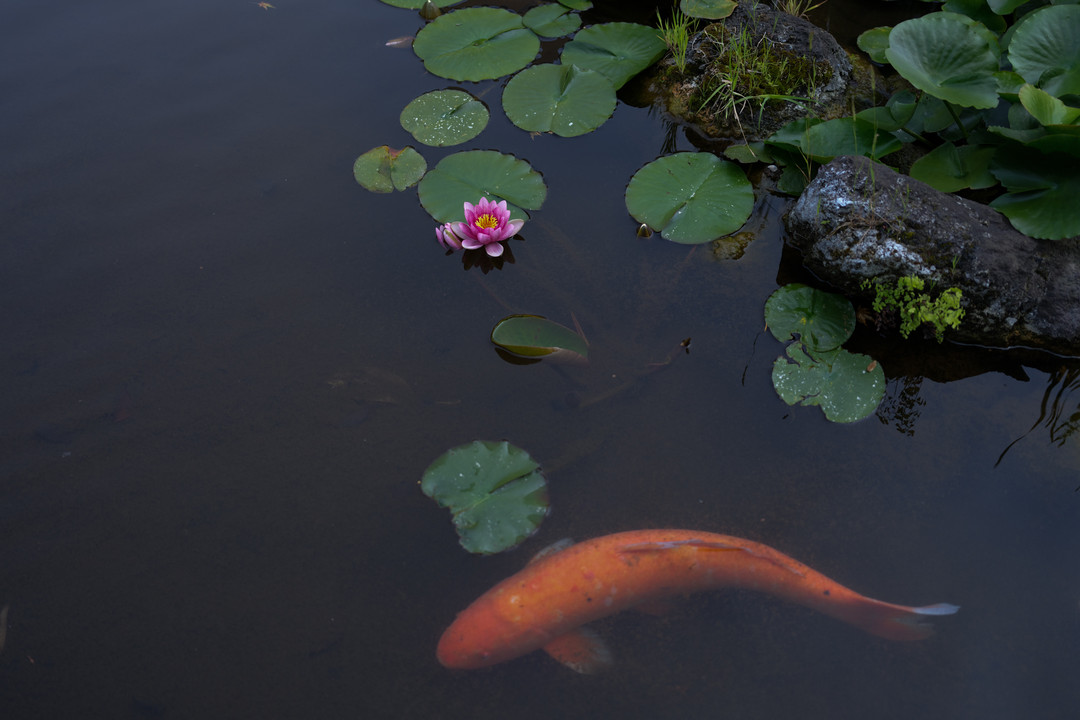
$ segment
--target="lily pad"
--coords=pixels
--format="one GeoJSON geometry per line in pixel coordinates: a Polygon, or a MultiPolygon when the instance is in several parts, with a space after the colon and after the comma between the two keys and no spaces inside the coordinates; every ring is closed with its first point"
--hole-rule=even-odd
{"type": "Polygon", "coordinates": [[[753,210],[754,198],[753,188],[737,164],[725,161],[710,153],[683,152],[660,158],[645,165],[631,179],[625,194],[627,209],[635,219],[660,232],[663,237],[674,242],[690,244],[704,243],[736,231],[745,223],[753,210]]]}
{"type": "Polygon", "coordinates": [[[505,317],[497,323],[491,333],[491,342],[500,348],[516,356],[532,359],[541,358],[575,364],[587,364],[588,344],[580,334],[566,327],[540,316],[519,314],[505,317]]]}
{"type": "Polygon", "coordinates": [[[523,21],[525,26],[541,37],[548,38],[556,38],[573,33],[579,29],[581,25],[580,15],[571,12],[570,8],[558,3],[548,3],[533,8],[524,15],[523,21]]]}
{"type": "Polygon", "coordinates": [[[1025,17],[1016,27],[1008,46],[1008,56],[1014,70],[1020,74],[1026,82],[1035,84],[1050,94],[1059,97],[1069,94],[1080,94],[1080,5],[1056,5],[1038,10],[1025,17]]]}
{"type": "Polygon", "coordinates": [[[772,374],[773,385],[780,397],[789,405],[819,405],[829,421],[844,423],[854,422],[872,414],[883,398],[886,385],[882,366],[868,356],[839,349],[821,353],[809,352],[800,343],[792,343],[786,350],[787,359],[780,357],[774,363],[772,374]]]}
{"type": "Polygon", "coordinates": [[[1023,106],[1037,120],[1044,126],[1059,125],[1074,125],[1080,115],[1080,108],[1068,106],[1058,98],[1030,84],[1025,84],[1019,89],[1018,98],[1023,106]]]}
{"type": "Polygon", "coordinates": [[[855,328],[856,319],[852,303],[840,295],[826,292],[798,283],[783,286],[773,292],[766,302],[765,309],[766,324],[773,336],[781,341],[788,341],[796,337],[812,351],[823,352],[837,348],[850,337],[855,328]]]}
{"type": "Polygon", "coordinates": [[[938,190],[949,193],[968,188],[981,189],[995,186],[998,182],[988,170],[995,151],[994,147],[974,145],[963,145],[958,147],[951,143],[946,142],[920,158],[910,168],[910,176],[928,184],[938,190]]]}
{"type": "Polygon", "coordinates": [[[1000,149],[995,155],[990,171],[1010,191],[994,199],[990,204],[1007,217],[1015,228],[1032,237],[1055,240],[1080,235],[1080,205],[1075,201],[1080,195],[1080,165],[1069,155],[1033,152],[1025,148],[1000,149]]]}
{"type": "Polygon", "coordinates": [[[681,0],[680,9],[687,16],[705,19],[716,20],[729,17],[738,3],[731,0],[681,0]]]}
{"type": "MultiPolygon", "coordinates": [[[[426,0],[381,0],[381,2],[394,7],[418,10],[424,6],[426,0]]],[[[464,0],[432,0],[436,6],[440,8],[462,2],[464,0]]]]}
{"type": "Polygon", "coordinates": [[[417,189],[422,207],[439,223],[462,220],[464,202],[477,203],[482,196],[494,201],[506,200],[513,218],[528,219],[527,210],[539,209],[547,195],[542,176],[525,161],[496,151],[477,150],[457,153],[447,156],[425,175],[417,189]]]}
{"type": "Polygon", "coordinates": [[[965,15],[947,12],[937,12],[899,23],[891,30],[885,55],[891,65],[915,87],[943,100],[962,106],[984,109],[995,107],[998,103],[997,84],[994,74],[999,68],[1000,51],[996,36],[983,25],[965,15]]]}
{"type": "Polygon", "coordinates": [[[576,65],[581,68],[598,71],[608,77],[616,89],[661,58],[668,49],[654,28],[634,23],[616,22],[592,26],[580,31],[563,48],[561,58],[562,65],[576,65]]]}
{"type": "Polygon", "coordinates": [[[384,145],[370,150],[358,157],[354,164],[354,177],[359,184],[372,192],[389,193],[395,190],[403,190],[415,184],[423,177],[427,167],[426,160],[411,146],[396,151],[384,145]]]}
{"type": "Polygon", "coordinates": [[[462,546],[471,553],[492,554],[515,547],[533,534],[548,513],[549,505],[546,482],[537,463],[525,451],[506,442],[475,441],[449,450],[433,462],[425,471],[420,484],[422,491],[441,506],[449,509],[462,546]]]}
{"type": "Polygon", "coordinates": [[[541,64],[524,70],[516,75],[507,83],[502,96],[503,107],[509,119],[518,127],[531,132],[550,132],[565,137],[578,136],[595,130],[611,116],[616,106],[616,94],[611,82],[601,73],[568,65],[541,64]]]}
{"type": "Polygon", "coordinates": [[[889,35],[891,31],[891,27],[876,27],[865,31],[858,36],[857,41],[857,46],[870,57],[872,61],[881,64],[887,63],[886,51],[889,46],[889,35]]]}
{"type": "Polygon", "coordinates": [[[497,78],[519,71],[535,58],[540,46],[539,37],[523,25],[522,16],[504,9],[479,7],[459,10],[442,15],[420,30],[413,44],[413,50],[424,62],[426,69],[437,76],[460,81],[477,81],[497,78]]]}
{"type": "Polygon", "coordinates": [[[440,147],[460,144],[477,136],[486,126],[489,120],[489,111],[483,104],[469,93],[459,90],[450,89],[425,93],[407,104],[400,116],[400,123],[405,130],[411,133],[416,140],[427,145],[440,147]]]}
{"type": "Polygon", "coordinates": [[[559,0],[559,3],[569,8],[580,11],[591,9],[593,6],[592,0],[559,0]]]}

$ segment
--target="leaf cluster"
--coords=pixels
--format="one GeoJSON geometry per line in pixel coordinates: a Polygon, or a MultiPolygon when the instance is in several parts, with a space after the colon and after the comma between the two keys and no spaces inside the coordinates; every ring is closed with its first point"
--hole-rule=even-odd
{"type": "Polygon", "coordinates": [[[962,291],[955,287],[947,288],[935,298],[925,291],[925,280],[914,276],[898,277],[894,286],[878,282],[864,281],[863,289],[873,288],[876,294],[872,304],[873,310],[878,313],[896,312],[900,318],[899,331],[905,339],[915,330],[925,324],[932,328],[938,343],[942,342],[944,331],[949,328],[957,329],[966,312],[961,305],[962,291]]]}

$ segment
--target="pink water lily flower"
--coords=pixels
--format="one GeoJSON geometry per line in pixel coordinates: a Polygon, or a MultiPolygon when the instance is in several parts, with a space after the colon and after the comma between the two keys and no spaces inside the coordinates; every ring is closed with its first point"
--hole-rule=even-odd
{"type": "Polygon", "coordinates": [[[436,228],[435,232],[438,241],[442,246],[448,250],[454,251],[462,249],[462,241],[455,233],[453,227],[455,223],[445,223],[443,226],[436,228]]]}
{"type": "Polygon", "coordinates": [[[453,223],[452,232],[466,250],[483,248],[490,257],[500,257],[504,249],[500,242],[516,235],[524,225],[524,220],[511,220],[506,201],[492,202],[483,196],[475,206],[468,202],[464,203],[465,222],[453,223]]]}

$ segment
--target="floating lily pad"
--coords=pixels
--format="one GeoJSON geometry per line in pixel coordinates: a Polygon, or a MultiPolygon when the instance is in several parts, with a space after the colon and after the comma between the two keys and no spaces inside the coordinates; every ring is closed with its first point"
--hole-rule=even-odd
{"type": "Polygon", "coordinates": [[[524,15],[523,21],[525,26],[540,36],[546,38],[556,38],[573,33],[581,27],[580,15],[571,12],[570,8],[558,3],[548,3],[533,8],[524,15]]]}
{"type": "Polygon", "coordinates": [[[537,463],[525,451],[506,442],[475,441],[449,450],[433,462],[424,472],[421,482],[422,491],[441,506],[449,509],[462,546],[471,553],[488,554],[500,552],[518,545],[534,533],[547,514],[549,506],[546,482],[537,463]]]}
{"type": "Polygon", "coordinates": [[[871,415],[880,403],[884,395],[886,384],[882,367],[869,356],[852,353],[840,348],[821,353],[808,352],[802,344],[794,343],[787,347],[786,355],[790,360],[780,357],[774,363],[772,374],[773,385],[780,397],[789,405],[819,405],[829,421],[844,423],[854,422],[871,415]]]}
{"type": "Polygon", "coordinates": [[[450,146],[465,142],[477,136],[486,126],[489,120],[489,111],[480,101],[467,92],[451,89],[425,93],[407,104],[400,116],[401,126],[421,143],[432,146],[450,146]]]}
{"type": "Polygon", "coordinates": [[[588,344],[580,334],[566,327],[540,316],[519,314],[506,317],[497,323],[491,333],[491,340],[493,344],[514,355],[533,359],[540,358],[576,364],[586,364],[588,355],[588,344]]]}
{"type": "Polygon", "coordinates": [[[660,232],[663,237],[674,242],[693,244],[708,242],[738,230],[749,217],[753,209],[754,197],[753,188],[737,164],[725,161],[710,153],[683,152],[660,158],[645,165],[631,179],[625,194],[627,209],[635,219],[660,232]]]}
{"type": "Polygon", "coordinates": [[[1080,5],[1056,5],[1036,10],[1026,17],[1017,25],[1008,46],[1008,58],[1014,69],[1028,82],[1038,86],[1050,94],[1059,97],[1068,94],[1080,94],[1080,5]]]}
{"type": "Polygon", "coordinates": [[[966,188],[979,189],[991,187],[998,183],[988,169],[995,151],[993,147],[973,145],[956,146],[951,143],[946,142],[920,158],[910,168],[910,176],[928,184],[938,190],[950,193],[966,188]]]}
{"type": "Polygon", "coordinates": [[[401,150],[394,150],[385,145],[370,150],[358,157],[354,164],[354,177],[360,185],[371,191],[379,193],[389,193],[395,190],[403,190],[417,183],[423,176],[427,168],[426,160],[412,147],[407,147],[401,150]]]}
{"type": "Polygon", "coordinates": [[[494,201],[506,200],[513,218],[528,219],[527,210],[539,209],[547,195],[542,176],[525,161],[510,155],[497,152],[476,150],[457,153],[447,156],[425,175],[417,189],[422,207],[439,223],[463,220],[463,202],[477,203],[482,196],[494,201]]]}
{"type": "Polygon", "coordinates": [[[983,25],[964,15],[946,12],[937,12],[899,23],[890,32],[885,54],[890,64],[915,87],[943,100],[962,106],[984,109],[995,107],[998,103],[997,84],[994,74],[999,68],[1000,51],[996,36],[983,25]]]}
{"type": "Polygon", "coordinates": [[[797,337],[813,351],[819,352],[831,350],[838,347],[852,335],[856,322],[855,313],[850,301],[840,295],[826,292],[798,283],[783,286],[773,292],[766,302],[765,309],[766,324],[773,336],[783,342],[797,337]]]}
{"type": "Polygon", "coordinates": [[[616,107],[616,94],[611,82],[601,73],[565,65],[542,64],[524,70],[513,77],[505,87],[502,97],[503,107],[508,117],[516,126],[531,132],[550,132],[565,137],[578,136],[595,130],[610,117],[616,107]]]}
{"type": "Polygon", "coordinates": [[[501,77],[518,71],[530,63],[539,51],[540,42],[536,34],[524,26],[520,15],[504,9],[479,7],[459,10],[440,16],[420,30],[413,44],[413,50],[424,62],[426,69],[437,76],[462,81],[476,81],[501,77]]]}
{"type": "Polygon", "coordinates": [[[691,17],[713,20],[723,19],[729,16],[737,5],[733,0],[681,0],[680,8],[683,13],[691,17]]]}
{"type": "Polygon", "coordinates": [[[580,11],[588,10],[594,6],[591,0],[559,0],[559,3],[569,8],[580,11]]]}
{"type": "Polygon", "coordinates": [[[597,25],[581,30],[563,48],[561,58],[562,65],[576,65],[581,68],[598,71],[608,77],[616,89],[661,58],[667,52],[667,45],[659,38],[656,29],[634,23],[617,22],[597,25]]]}

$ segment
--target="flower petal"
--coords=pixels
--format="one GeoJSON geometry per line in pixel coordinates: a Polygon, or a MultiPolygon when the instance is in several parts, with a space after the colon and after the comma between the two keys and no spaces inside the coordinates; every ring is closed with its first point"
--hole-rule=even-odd
{"type": "Polygon", "coordinates": [[[520,232],[525,222],[524,220],[520,219],[512,220],[507,224],[507,237],[512,237],[520,232]]]}
{"type": "Polygon", "coordinates": [[[501,243],[496,242],[485,245],[485,249],[487,253],[490,257],[498,257],[503,254],[504,248],[501,243]]]}

